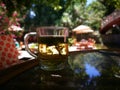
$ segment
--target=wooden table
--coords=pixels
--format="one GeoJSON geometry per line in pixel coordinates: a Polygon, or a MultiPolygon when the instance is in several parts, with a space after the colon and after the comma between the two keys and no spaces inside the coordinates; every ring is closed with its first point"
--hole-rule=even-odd
{"type": "Polygon", "coordinates": [[[8,69],[4,70],[0,72],[0,90],[39,90],[37,89],[42,90],[120,90],[120,53],[118,53],[115,51],[109,52],[111,51],[107,51],[101,50],[103,51],[98,50],[100,51],[91,51],[83,52],[79,51],[70,53],[69,58],[68,56],[68,61],[64,70],[56,71],[45,71],[41,70],[39,64],[38,60],[25,60],[27,61],[19,65],[14,66],[8,69]]]}

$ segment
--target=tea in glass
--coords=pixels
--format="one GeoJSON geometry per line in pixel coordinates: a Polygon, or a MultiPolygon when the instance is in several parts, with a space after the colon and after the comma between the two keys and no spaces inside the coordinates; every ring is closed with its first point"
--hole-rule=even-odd
{"type": "Polygon", "coordinates": [[[68,53],[68,45],[67,43],[68,31],[67,29],[63,27],[59,28],[55,28],[55,27],[50,28],[46,27],[48,28],[39,28],[38,31],[38,59],[40,62],[41,69],[45,70],[49,70],[51,71],[56,70],[60,70],[64,68],[67,61],[68,53]]]}

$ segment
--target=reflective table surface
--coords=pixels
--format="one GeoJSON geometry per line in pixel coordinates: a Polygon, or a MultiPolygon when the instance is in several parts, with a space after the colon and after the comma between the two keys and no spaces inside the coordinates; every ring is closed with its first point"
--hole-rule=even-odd
{"type": "Polygon", "coordinates": [[[7,90],[5,89],[12,90],[35,90],[76,90],[120,90],[120,53],[107,51],[101,51],[83,52],[78,52],[80,51],[71,53],[70,54],[68,58],[68,62],[66,62],[66,66],[64,70],[56,71],[45,71],[41,70],[39,65],[35,65],[34,67],[27,69],[29,70],[24,71],[18,75],[17,75],[0,86],[0,90],[7,90]]]}

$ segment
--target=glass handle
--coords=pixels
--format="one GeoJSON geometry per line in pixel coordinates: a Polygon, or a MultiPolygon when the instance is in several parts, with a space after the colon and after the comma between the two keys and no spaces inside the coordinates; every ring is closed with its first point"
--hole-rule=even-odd
{"type": "Polygon", "coordinates": [[[37,58],[37,55],[31,51],[28,45],[28,41],[31,36],[35,36],[36,34],[36,32],[29,32],[31,33],[27,33],[24,37],[24,42],[26,51],[31,55],[36,58],[37,58]]]}

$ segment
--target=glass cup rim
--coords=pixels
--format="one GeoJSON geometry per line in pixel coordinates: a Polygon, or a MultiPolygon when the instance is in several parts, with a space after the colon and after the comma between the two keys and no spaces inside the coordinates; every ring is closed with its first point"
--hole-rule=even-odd
{"type": "Polygon", "coordinates": [[[41,28],[48,29],[56,29],[54,30],[61,29],[69,29],[67,27],[61,26],[41,26],[37,27],[37,31],[38,30],[41,28]]]}

